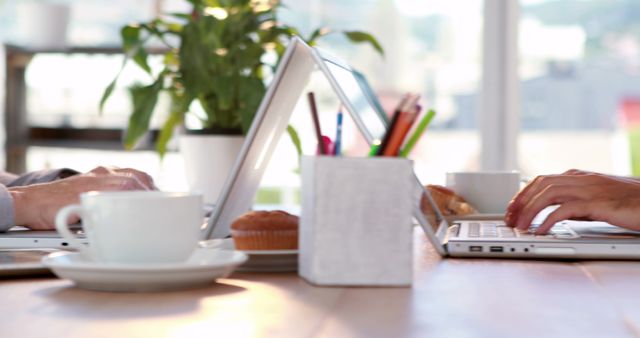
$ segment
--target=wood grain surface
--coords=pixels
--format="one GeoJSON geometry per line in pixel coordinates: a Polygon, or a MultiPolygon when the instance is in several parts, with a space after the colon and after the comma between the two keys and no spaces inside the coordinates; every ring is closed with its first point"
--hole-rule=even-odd
{"type": "Polygon", "coordinates": [[[299,278],[296,273],[236,273],[205,288],[163,293],[113,293],[89,291],[75,288],[71,282],[54,278],[8,279],[0,281],[0,298],[2,302],[2,314],[0,318],[0,337],[255,337],[635,337],[640,338],[640,262],[499,260],[477,259],[441,259],[426,241],[423,234],[415,231],[415,272],[413,288],[316,287],[299,278]]]}

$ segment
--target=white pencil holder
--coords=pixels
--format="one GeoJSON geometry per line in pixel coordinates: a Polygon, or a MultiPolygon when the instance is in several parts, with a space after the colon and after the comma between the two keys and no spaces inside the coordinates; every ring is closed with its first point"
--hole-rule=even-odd
{"type": "Polygon", "coordinates": [[[352,158],[305,156],[302,160],[302,208],[300,224],[299,263],[299,274],[309,282],[320,285],[407,286],[412,284],[412,211],[419,194],[413,175],[412,161],[398,158],[352,158]]]}

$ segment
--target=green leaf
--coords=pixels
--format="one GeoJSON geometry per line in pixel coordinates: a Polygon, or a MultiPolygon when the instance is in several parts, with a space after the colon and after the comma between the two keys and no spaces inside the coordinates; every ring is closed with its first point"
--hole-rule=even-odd
{"type": "Polygon", "coordinates": [[[198,101],[207,115],[207,120],[202,121],[206,129],[207,128],[212,127],[216,125],[225,124],[220,122],[221,117],[221,113],[216,107],[215,97],[208,97],[204,95],[200,95],[198,98],[198,101]]]}
{"type": "Polygon", "coordinates": [[[235,60],[235,65],[239,68],[246,68],[250,69],[254,68],[261,63],[261,56],[265,53],[265,49],[260,43],[251,42],[244,45],[242,49],[233,49],[233,55],[229,55],[235,60]]]}
{"type": "Polygon", "coordinates": [[[343,32],[348,39],[353,42],[358,43],[369,43],[380,55],[384,56],[384,51],[382,47],[378,41],[371,34],[359,31],[347,31],[343,32]]]}
{"type": "Polygon", "coordinates": [[[194,98],[188,96],[183,93],[178,93],[175,89],[171,91],[171,111],[169,116],[161,128],[156,144],[156,151],[160,154],[161,160],[166,153],[168,143],[171,139],[176,127],[184,122],[184,118],[194,98]]]}
{"type": "Polygon", "coordinates": [[[227,110],[232,108],[233,100],[233,88],[231,78],[226,76],[219,76],[211,80],[211,86],[213,93],[217,99],[217,103],[216,105],[219,110],[227,110]]]}
{"type": "Polygon", "coordinates": [[[165,15],[173,17],[180,19],[189,20],[191,19],[191,14],[183,13],[165,13],[165,15]]]}
{"type": "Polygon", "coordinates": [[[135,54],[133,58],[134,62],[141,68],[149,74],[151,74],[151,69],[149,65],[147,60],[148,58],[148,53],[142,48],[140,48],[135,54]]]}
{"type": "Polygon", "coordinates": [[[126,52],[129,52],[134,49],[134,47],[138,46],[140,42],[140,35],[141,27],[136,25],[137,26],[131,25],[127,25],[121,29],[121,34],[123,46],[123,50],[126,52]]]}
{"type": "Polygon", "coordinates": [[[266,87],[262,81],[253,77],[243,77],[239,83],[238,94],[238,98],[241,102],[240,107],[241,120],[242,128],[245,133],[249,130],[256,112],[266,91],[266,87]]]}
{"type": "Polygon", "coordinates": [[[183,25],[176,23],[168,23],[167,26],[168,31],[175,33],[181,33],[183,28],[183,25]]]}
{"type": "Polygon", "coordinates": [[[166,153],[167,149],[167,144],[171,139],[173,135],[175,128],[179,125],[183,123],[184,119],[184,114],[177,114],[171,113],[165,122],[163,126],[160,131],[158,139],[156,142],[156,150],[159,154],[161,159],[163,158],[166,153]]]}
{"type": "Polygon", "coordinates": [[[186,113],[189,109],[192,103],[195,98],[189,95],[185,92],[183,90],[179,90],[175,88],[172,88],[171,93],[171,100],[170,113],[186,113]]]}
{"type": "Polygon", "coordinates": [[[142,47],[145,41],[140,40],[141,27],[139,26],[129,25],[122,28],[121,33],[123,41],[123,49],[126,54],[118,73],[112,82],[107,87],[103,93],[99,105],[99,114],[103,113],[106,102],[112,94],[115,88],[117,81],[129,59],[133,58],[137,65],[151,75],[151,70],[147,62],[147,52],[142,47]]]}
{"type": "MultiPolygon", "coordinates": [[[[283,43],[279,42],[276,42],[275,45],[275,50],[278,56],[278,60],[280,60],[286,51],[286,47],[283,43]]],[[[274,74],[275,72],[275,67],[274,69],[274,74]]]]}
{"type": "Polygon", "coordinates": [[[119,73],[104,91],[101,99],[99,105],[99,113],[102,114],[104,109],[104,106],[106,102],[111,95],[116,86],[117,80],[119,77],[120,73],[119,73]]]}
{"type": "Polygon", "coordinates": [[[331,33],[332,31],[326,27],[322,27],[317,29],[311,34],[310,38],[306,41],[310,46],[314,46],[316,43],[317,39],[321,37],[331,33]]]}
{"type": "Polygon", "coordinates": [[[180,70],[185,88],[191,95],[196,96],[206,92],[211,80],[211,77],[207,70],[211,60],[213,52],[209,46],[203,42],[201,33],[197,23],[190,23],[184,27],[181,44],[179,51],[180,65],[180,70]]]}
{"type": "Polygon", "coordinates": [[[274,26],[263,30],[259,30],[258,33],[259,39],[261,43],[278,42],[285,40],[287,40],[291,37],[295,35],[300,35],[296,29],[286,26],[281,25],[279,26],[274,26]]]}
{"type": "Polygon", "coordinates": [[[284,26],[289,36],[301,36],[301,34],[299,30],[297,28],[289,26],[284,26]]]}
{"type": "Polygon", "coordinates": [[[166,66],[170,68],[179,66],[180,61],[179,58],[176,53],[172,50],[164,54],[163,62],[166,66]]]}
{"type": "Polygon", "coordinates": [[[162,88],[162,77],[159,77],[157,81],[151,85],[145,86],[136,85],[130,88],[133,104],[133,111],[129,119],[129,123],[125,137],[125,149],[133,149],[140,137],[142,137],[148,130],[152,114],[157,102],[160,91],[162,88]]]}
{"type": "Polygon", "coordinates": [[[129,25],[124,27],[121,31],[121,35],[123,40],[123,48],[126,53],[128,57],[132,58],[137,65],[149,74],[151,74],[151,70],[147,62],[148,54],[143,47],[145,41],[140,39],[142,28],[138,26],[129,25]]]}
{"type": "Polygon", "coordinates": [[[288,125],[287,128],[287,132],[291,140],[294,145],[299,158],[302,156],[302,149],[301,142],[299,136],[299,135],[296,130],[292,125],[288,125]]]}

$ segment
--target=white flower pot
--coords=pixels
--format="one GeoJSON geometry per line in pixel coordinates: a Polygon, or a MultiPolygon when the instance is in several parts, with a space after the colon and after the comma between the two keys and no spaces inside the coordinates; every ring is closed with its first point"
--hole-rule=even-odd
{"type": "Polygon", "coordinates": [[[179,141],[179,147],[185,163],[185,172],[190,191],[202,194],[204,203],[211,204],[215,204],[227,178],[233,166],[240,151],[245,138],[243,135],[197,135],[181,134],[179,141]]]}

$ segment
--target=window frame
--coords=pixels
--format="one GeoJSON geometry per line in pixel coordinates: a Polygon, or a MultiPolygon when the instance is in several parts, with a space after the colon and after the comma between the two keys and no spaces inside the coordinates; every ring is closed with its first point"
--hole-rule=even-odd
{"type": "Polygon", "coordinates": [[[478,116],[481,147],[480,154],[480,169],[487,171],[499,171],[514,170],[518,169],[517,143],[520,130],[520,82],[518,72],[518,57],[519,53],[518,38],[520,11],[520,1],[484,0],[483,54],[481,82],[478,116]]]}

